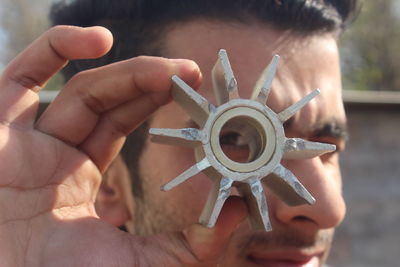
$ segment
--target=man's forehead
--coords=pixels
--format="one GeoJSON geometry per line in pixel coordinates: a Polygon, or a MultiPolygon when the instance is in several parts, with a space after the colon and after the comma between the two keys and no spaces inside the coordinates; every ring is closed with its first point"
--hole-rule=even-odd
{"type": "MultiPolygon", "coordinates": [[[[252,89],[259,76],[275,54],[279,54],[282,59],[279,64],[277,75],[289,73],[293,75],[293,70],[297,68],[296,72],[305,71],[311,68],[305,64],[316,57],[327,56],[327,53],[337,56],[336,41],[331,34],[321,35],[305,36],[288,31],[281,31],[267,25],[258,23],[246,24],[236,24],[220,22],[207,22],[200,20],[194,20],[182,26],[176,26],[167,32],[162,47],[161,55],[171,58],[187,58],[196,61],[199,65],[204,77],[208,77],[217,58],[218,51],[222,48],[228,52],[230,62],[243,95],[252,89]]],[[[211,88],[210,79],[205,79],[202,89],[206,92],[211,88]]],[[[301,82],[302,74],[295,78],[301,82]]],[[[329,56],[327,60],[333,60],[329,56]]],[[[331,65],[337,63],[331,61],[331,65]]]]}
{"type": "MultiPolygon", "coordinates": [[[[336,40],[336,36],[330,33],[320,34],[309,34],[286,30],[281,30],[267,24],[254,21],[238,22],[234,22],[214,20],[196,19],[179,24],[174,24],[167,28],[163,37],[161,49],[161,55],[168,57],[188,57],[200,62],[209,60],[210,53],[215,54],[222,48],[226,49],[231,56],[232,65],[235,61],[244,62],[248,59],[256,58],[261,62],[261,66],[265,66],[274,54],[283,54],[287,57],[306,47],[312,46],[314,38],[319,40],[323,38],[336,40]],[[254,48],[262,48],[261,55],[258,50],[254,50],[254,48]]],[[[325,42],[324,46],[329,45],[325,42]]]]}
{"type": "Polygon", "coordinates": [[[316,88],[320,88],[322,93],[294,117],[303,121],[303,126],[307,125],[308,130],[331,120],[339,122],[342,126],[345,120],[341,100],[341,89],[339,63],[336,39],[330,35],[325,35],[302,37],[287,31],[279,31],[266,25],[254,24],[240,25],[218,22],[193,21],[183,26],[176,27],[169,31],[165,39],[163,55],[167,57],[180,58],[188,58],[196,61],[202,70],[204,79],[199,93],[215,105],[215,99],[212,88],[211,71],[217,59],[218,50],[222,48],[227,50],[234,74],[238,83],[240,98],[249,98],[253,88],[260,75],[275,53],[279,53],[281,58],[267,103],[275,112],[279,112],[296,102],[316,88]]]}
{"type": "Polygon", "coordinates": [[[254,64],[258,63],[260,70],[266,66],[274,54],[279,53],[285,48],[287,43],[293,39],[293,35],[286,31],[279,31],[268,25],[257,23],[239,23],[215,21],[194,20],[186,23],[177,25],[167,31],[163,44],[162,55],[168,57],[178,57],[189,58],[199,63],[204,71],[215,62],[218,51],[222,48],[228,51],[232,65],[246,65],[251,60],[254,64]],[[254,62],[254,58],[259,59],[254,62]],[[258,50],[261,49],[262,53],[258,50]]]}

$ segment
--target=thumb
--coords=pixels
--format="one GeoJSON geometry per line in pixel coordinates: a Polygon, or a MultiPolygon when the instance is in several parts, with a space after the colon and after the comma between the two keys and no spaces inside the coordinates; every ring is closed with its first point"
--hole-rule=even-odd
{"type": "Polygon", "coordinates": [[[152,254],[145,257],[151,261],[150,266],[161,266],[158,264],[162,263],[166,266],[211,266],[216,265],[222,256],[226,246],[228,243],[232,234],[240,223],[245,219],[248,213],[244,201],[239,197],[235,196],[231,196],[225,203],[214,228],[208,228],[199,224],[195,224],[190,226],[181,232],[152,237],[141,244],[151,245],[152,248],[142,250],[152,254]],[[159,249],[159,251],[154,251],[155,247],[159,249]]]}

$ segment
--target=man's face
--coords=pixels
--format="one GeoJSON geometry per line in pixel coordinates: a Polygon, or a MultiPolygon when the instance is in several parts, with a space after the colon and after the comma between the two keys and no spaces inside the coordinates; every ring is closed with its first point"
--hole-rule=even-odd
{"type": "MultiPolygon", "coordinates": [[[[304,37],[289,32],[279,31],[257,24],[248,25],[195,21],[174,27],[167,33],[163,55],[169,58],[185,58],[194,60],[200,66],[204,79],[199,93],[215,104],[215,98],[212,92],[211,70],[216,61],[218,50],[222,48],[227,50],[234,73],[238,82],[239,93],[242,98],[248,98],[260,74],[274,54],[279,54],[281,59],[267,104],[276,112],[280,112],[315,89],[320,88],[322,93],[299,112],[294,117],[285,127],[286,136],[336,144],[339,150],[343,149],[344,143],[340,136],[345,119],[341,98],[341,88],[338,53],[335,38],[331,35],[321,35],[310,37],[304,37]]],[[[252,232],[246,223],[242,224],[231,240],[222,266],[279,266],[290,266],[295,263],[299,266],[308,262],[312,267],[322,263],[328,252],[334,229],[343,219],[345,212],[345,206],[341,193],[341,180],[337,152],[306,160],[283,160],[283,165],[292,171],[316,199],[316,204],[290,207],[277,198],[267,187],[265,189],[273,232],[252,232]]],[[[197,221],[204,205],[211,185],[210,179],[201,173],[168,192],[161,192],[159,188],[194,164],[195,160],[192,149],[180,147],[155,144],[148,141],[139,163],[144,192],[144,201],[136,202],[135,215],[135,227],[138,234],[149,234],[180,229],[197,221]]],[[[161,128],[188,128],[194,125],[189,116],[175,103],[170,103],[159,110],[152,118],[150,127],[161,128]]],[[[232,159],[248,153],[239,147],[235,147],[229,138],[224,138],[223,147],[232,159]]]]}

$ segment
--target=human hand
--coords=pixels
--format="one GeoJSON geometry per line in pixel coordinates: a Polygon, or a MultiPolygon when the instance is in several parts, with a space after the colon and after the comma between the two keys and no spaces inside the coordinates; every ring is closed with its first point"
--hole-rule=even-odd
{"type": "Polygon", "coordinates": [[[112,46],[112,36],[106,29],[99,27],[84,28],[61,26],[49,30],[11,62],[0,78],[0,266],[199,266],[212,266],[217,262],[232,232],[245,217],[247,209],[238,198],[230,198],[226,203],[215,228],[209,229],[196,224],[180,232],[144,238],[125,233],[99,219],[94,208],[94,202],[101,179],[101,175],[117,155],[127,135],[157,108],[169,101],[170,77],[175,73],[192,87],[197,87],[201,81],[200,71],[193,62],[185,60],[172,60],[150,57],[141,57],[82,72],[72,78],[54,101],[35,123],[39,89],[71,59],[95,58],[104,55],[112,46]]]}

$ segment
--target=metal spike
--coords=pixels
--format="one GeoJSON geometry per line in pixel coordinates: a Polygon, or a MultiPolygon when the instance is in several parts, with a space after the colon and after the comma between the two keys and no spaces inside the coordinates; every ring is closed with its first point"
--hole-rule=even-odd
{"type": "Polygon", "coordinates": [[[213,110],[215,107],[211,104],[202,96],[195,91],[188,85],[176,75],[172,76],[173,85],[174,83],[171,94],[173,98],[189,115],[200,127],[203,127],[206,121],[211,110],[213,110]]]}
{"type": "Polygon", "coordinates": [[[302,99],[286,109],[278,114],[278,118],[283,122],[287,121],[290,118],[298,111],[302,108],[316,96],[320,93],[320,90],[318,89],[314,90],[314,91],[307,95],[302,99]]]}
{"type": "Polygon", "coordinates": [[[204,138],[204,134],[201,130],[194,128],[173,129],[159,128],[152,128],[148,131],[152,135],[151,141],[157,143],[172,145],[191,147],[195,147],[196,146],[201,145],[204,138]]]}
{"type": "Polygon", "coordinates": [[[230,196],[230,191],[233,181],[233,180],[229,178],[223,177],[222,179],[218,179],[214,180],[213,185],[209,193],[207,201],[204,207],[201,215],[199,221],[202,224],[208,227],[214,227],[223,206],[226,200],[230,196]]]}
{"type": "Polygon", "coordinates": [[[214,92],[215,96],[216,96],[217,106],[219,106],[227,102],[232,99],[236,99],[239,98],[237,84],[237,82],[235,78],[225,49],[221,49],[218,54],[218,58],[212,70],[212,80],[214,92]]]}
{"type": "Polygon", "coordinates": [[[269,65],[265,68],[263,72],[260,76],[254,88],[250,99],[257,101],[265,105],[270,91],[272,86],[272,82],[275,76],[280,57],[278,55],[274,55],[269,65]]]}
{"type": "Polygon", "coordinates": [[[287,138],[285,144],[284,150],[284,154],[283,159],[308,159],[319,156],[326,153],[336,151],[336,146],[332,144],[321,143],[317,142],[313,142],[298,138],[287,138]]]}
{"type": "Polygon", "coordinates": [[[264,183],[273,191],[284,201],[289,205],[293,206],[297,205],[308,204],[315,204],[315,199],[300,182],[292,172],[280,164],[274,169],[273,175],[268,176],[264,179],[264,183]]]}
{"type": "Polygon", "coordinates": [[[249,211],[249,220],[252,230],[260,230],[271,231],[272,227],[270,222],[267,203],[265,195],[262,184],[258,178],[254,179],[250,179],[243,183],[239,183],[235,184],[235,185],[242,196],[243,196],[249,211]]]}
{"type": "Polygon", "coordinates": [[[272,231],[263,184],[267,186],[281,199],[289,205],[313,204],[315,200],[292,172],[281,165],[279,161],[282,157],[288,159],[305,159],[317,156],[335,150],[335,145],[312,142],[297,138],[285,138],[283,123],[291,117],[319,93],[318,89],[278,114],[271,112],[266,103],[272,85],[272,81],[276,73],[279,56],[274,56],[270,64],[264,71],[256,84],[250,101],[246,99],[238,99],[237,85],[225,50],[221,50],[212,72],[214,87],[218,105],[227,104],[220,107],[215,107],[183,81],[176,76],[172,77],[173,84],[172,95],[176,102],[182,106],[199,126],[201,130],[192,128],[182,129],[150,129],[154,141],[166,144],[193,146],[196,159],[202,160],[160,188],[165,191],[169,190],[201,172],[208,176],[214,183],[199,221],[209,227],[214,226],[224,204],[230,193],[231,186],[236,186],[246,202],[249,209],[249,219],[253,229],[272,231]],[[238,145],[248,145],[250,154],[247,162],[236,162],[232,160],[227,160],[221,145],[220,131],[221,127],[241,136],[236,140],[238,145]],[[254,124],[249,127],[252,131],[243,126],[243,114],[247,114],[254,119],[254,124]],[[267,157],[262,153],[271,147],[272,157],[267,157]],[[256,115],[253,110],[258,110],[263,109],[262,115],[256,115]],[[260,127],[265,125],[267,120],[271,123],[270,127],[260,127]],[[268,147],[270,140],[272,145],[279,142],[278,146],[268,147]],[[237,108],[247,112],[233,110],[237,108]]]}
{"type": "Polygon", "coordinates": [[[207,158],[205,158],[199,162],[191,167],[181,174],[166,184],[161,187],[161,190],[166,191],[167,191],[182,183],[188,179],[196,175],[200,172],[210,167],[211,166],[207,158]]]}

